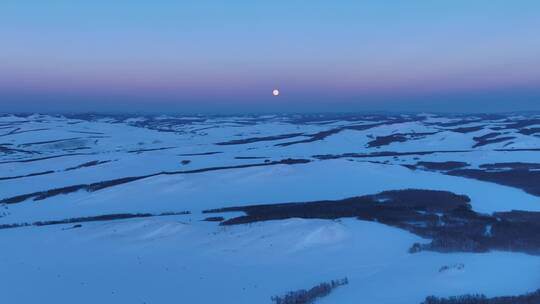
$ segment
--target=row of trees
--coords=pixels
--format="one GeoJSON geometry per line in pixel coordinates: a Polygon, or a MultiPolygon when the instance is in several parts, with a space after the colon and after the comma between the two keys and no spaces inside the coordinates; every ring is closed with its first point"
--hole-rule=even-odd
{"type": "Polygon", "coordinates": [[[331,293],[332,290],[340,286],[348,284],[348,280],[346,277],[340,280],[333,280],[329,282],[325,282],[318,285],[308,290],[303,290],[293,291],[288,293],[283,296],[275,296],[270,299],[276,304],[307,304],[312,303],[318,298],[324,297],[331,293]]]}
{"type": "Polygon", "coordinates": [[[523,295],[515,296],[508,296],[502,297],[488,298],[483,295],[468,295],[458,296],[446,298],[439,298],[432,296],[428,297],[422,304],[529,304],[540,303],[540,289],[537,291],[523,295]]]}

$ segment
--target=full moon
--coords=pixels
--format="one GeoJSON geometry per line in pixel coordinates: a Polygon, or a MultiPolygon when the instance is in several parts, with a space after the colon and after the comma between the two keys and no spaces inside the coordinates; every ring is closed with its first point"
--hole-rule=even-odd
{"type": "Polygon", "coordinates": [[[280,93],[278,89],[274,89],[272,92],[273,97],[274,96],[278,96],[280,93]]]}

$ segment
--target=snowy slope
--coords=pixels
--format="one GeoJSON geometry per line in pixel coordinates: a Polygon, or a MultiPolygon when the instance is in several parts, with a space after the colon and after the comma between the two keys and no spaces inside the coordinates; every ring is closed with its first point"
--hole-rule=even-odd
{"type": "MultiPolygon", "coordinates": [[[[486,169],[489,164],[528,163],[527,178],[536,178],[540,142],[539,117],[534,115],[487,117],[478,116],[402,115],[327,115],[317,116],[283,115],[223,117],[203,116],[110,116],[88,115],[56,116],[40,115],[20,116],[0,114],[0,227],[114,214],[149,214],[145,217],[117,220],[82,221],[76,228],[73,223],[0,229],[0,240],[9,250],[0,250],[0,268],[8,275],[0,276],[0,293],[5,303],[34,303],[40,301],[60,303],[271,303],[270,297],[294,290],[309,288],[321,282],[347,277],[350,282],[316,303],[421,303],[427,295],[448,296],[469,293],[483,293],[489,296],[522,294],[540,288],[540,256],[517,252],[453,253],[423,252],[412,254],[408,252],[414,242],[430,242],[402,229],[351,218],[332,220],[295,218],[229,226],[207,221],[204,210],[236,206],[332,200],[409,188],[448,191],[469,196],[473,211],[485,214],[510,210],[540,211],[540,198],[526,182],[475,178],[447,170],[421,167],[418,163],[464,162],[467,168],[497,175],[502,169],[486,169]],[[190,214],[150,216],[185,211],[190,214]]],[[[229,218],[242,214],[224,213],[214,215],[229,218]]]]}

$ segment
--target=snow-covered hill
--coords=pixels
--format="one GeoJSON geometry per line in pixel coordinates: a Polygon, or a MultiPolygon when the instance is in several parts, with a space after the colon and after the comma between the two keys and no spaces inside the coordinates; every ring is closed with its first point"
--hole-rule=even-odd
{"type": "MultiPolygon", "coordinates": [[[[428,295],[449,296],[475,292],[495,296],[523,294],[540,288],[540,231],[535,220],[540,211],[540,115],[315,115],[217,116],[35,115],[0,114],[0,243],[4,246],[0,253],[0,300],[8,303],[272,303],[271,297],[347,276],[348,284],[337,288],[316,303],[421,303],[428,295]],[[440,207],[441,200],[419,206],[421,198],[402,195],[391,218],[385,206],[366,210],[355,200],[353,211],[335,216],[313,212],[313,202],[322,201],[338,205],[344,199],[404,189],[436,190],[468,197],[467,210],[440,207]],[[228,225],[230,219],[245,216],[249,211],[206,213],[210,210],[232,207],[258,208],[258,204],[302,203],[293,206],[302,210],[261,220],[252,216],[249,223],[228,225]],[[470,230],[461,237],[474,245],[427,246],[431,241],[451,240],[444,233],[463,226],[470,230]],[[424,250],[412,254],[410,250],[414,243],[424,244],[424,250]]],[[[388,200],[373,196],[384,206],[388,200]]]]}

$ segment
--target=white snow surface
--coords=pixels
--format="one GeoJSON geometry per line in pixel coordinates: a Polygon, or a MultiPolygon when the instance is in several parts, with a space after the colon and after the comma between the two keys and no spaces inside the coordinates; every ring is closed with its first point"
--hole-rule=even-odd
{"type": "MultiPolygon", "coordinates": [[[[434,162],[461,161],[476,169],[483,164],[509,162],[539,163],[540,133],[526,135],[522,128],[538,128],[537,116],[509,116],[505,118],[457,117],[421,114],[416,117],[395,115],[381,122],[382,118],[310,117],[282,115],[223,117],[181,116],[57,116],[41,115],[0,115],[0,200],[59,188],[138,176],[152,176],[95,191],[81,190],[35,200],[31,197],[16,203],[0,203],[0,225],[124,213],[158,213],[188,211],[192,214],[82,223],[79,229],[70,224],[0,229],[0,242],[5,246],[0,252],[0,303],[271,303],[270,297],[299,289],[308,289],[322,282],[348,277],[350,284],[338,288],[317,303],[420,304],[428,295],[447,296],[474,293],[496,296],[522,294],[540,288],[540,257],[513,252],[465,253],[407,253],[413,242],[430,242],[403,230],[377,223],[348,218],[337,220],[291,219],[230,226],[204,221],[203,210],[235,206],[340,199],[392,190],[413,188],[451,191],[469,196],[473,210],[483,213],[517,210],[540,211],[540,198],[517,188],[425,170],[412,170],[403,166],[422,161],[434,162]],[[320,158],[319,155],[368,154],[382,152],[412,152],[412,155],[320,158]],[[477,137],[498,132],[494,138],[509,137],[513,138],[476,147],[477,137]],[[378,137],[401,135],[408,138],[377,147],[369,144],[378,137]],[[310,162],[294,164],[273,164],[286,159],[302,159],[310,162]],[[462,264],[464,269],[440,272],[441,267],[462,264]],[[324,138],[310,141],[316,133],[334,131],[324,138]],[[513,126],[524,119],[532,120],[527,127],[513,126]],[[465,133],[452,129],[473,127],[481,128],[465,133]],[[428,155],[414,152],[434,151],[428,155]],[[248,139],[245,143],[229,143],[248,139]]],[[[222,213],[225,218],[236,217],[238,213],[222,213]]]]}

